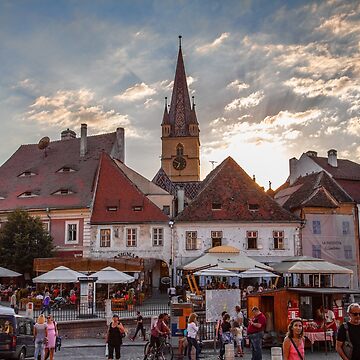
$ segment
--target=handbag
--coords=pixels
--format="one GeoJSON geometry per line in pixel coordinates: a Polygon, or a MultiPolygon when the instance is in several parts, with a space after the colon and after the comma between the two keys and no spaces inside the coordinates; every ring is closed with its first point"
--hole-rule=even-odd
{"type": "Polygon", "coordinates": [[[350,359],[352,358],[353,349],[353,345],[350,340],[349,333],[348,323],[344,323],[344,327],[346,332],[346,339],[343,344],[342,349],[345,354],[349,360],[350,359]]]}
{"type": "Polygon", "coordinates": [[[291,337],[289,337],[289,338],[297,352],[300,359],[300,360],[304,360],[300,352],[295,343],[291,337]]]}
{"type": "Polygon", "coordinates": [[[105,347],[105,357],[108,357],[109,353],[108,349],[108,345],[106,342],[105,347]]]}
{"type": "Polygon", "coordinates": [[[231,333],[229,332],[223,332],[222,335],[222,343],[224,344],[228,344],[232,342],[233,342],[233,337],[231,333]]]}

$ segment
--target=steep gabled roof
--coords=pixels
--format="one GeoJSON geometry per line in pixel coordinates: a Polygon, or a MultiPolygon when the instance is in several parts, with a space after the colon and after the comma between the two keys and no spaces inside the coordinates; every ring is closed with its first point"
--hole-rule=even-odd
{"type": "Polygon", "coordinates": [[[163,222],[167,222],[169,219],[156,205],[149,200],[106,153],[103,153],[101,157],[97,183],[91,223],[96,224],[123,223],[163,222]]]}
{"type": "Polygon", "coordinates": [[[45,150],[40,150],[37,144],[23,145],[0,167],[0,199],[0,211],[9,211],[19,208],[27,209],[60,208],[75,208],[90,207],[93,195],[93,186],[101,151],[111,153],[116,140],[116,132],[87,137],[87,152],[84,157],[80,157],[80,138],[56,141],[52,141],[45,150]],[[53,195],[61,189],[72,191],[68,194],[53,195]],[[30,197],[19,197],[20,194],[31,193],[30,197]],[[70,171],[58,171],[67,167],[70,171]],[[29,176],[18,176],[24,174],[29,174],[29,176]]]}
{"type": "Polygon", "coordinates": [[[152,181],[154,183],[158,186],[174,196],[176,196],[178,188],[184,189],[186,198],[192,200],[197,195],[199,191],[202,186],[202,181],[184,182],[179,182],[173,183],[161,167],[154,177],[152,181]]]}
{"type": "Polygon", "coordinates": [[[291,187],[284,188],[276,193],[275,198],[280,203],[282,203],[284,208],[290,210],[303,207],[331,207],[329,208],[337,207],[339,203],[353,202],[353,199],[338,185],[336,181],[329,176],[324,170],[323,172],[311,174],[307,176],[299,178],[291,187]],[[287,199],[283,203],[282,199],[287,199]]]}
{"type": "Polygon", "coordinates": [[[197,196],[183,212],[178,215],[175,221],[212,221],[216,220],[231,221],[236,221],[277,222],[295,222],[299,220],[296,216],[285,210],[264,192],[246,173],[230,156],[216,168],[205,179],[201,190],[197,196]]]}

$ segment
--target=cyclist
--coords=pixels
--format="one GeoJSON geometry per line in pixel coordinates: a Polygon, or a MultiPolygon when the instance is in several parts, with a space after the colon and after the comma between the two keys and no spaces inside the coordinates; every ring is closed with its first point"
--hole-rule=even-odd
{"type": "Polygon", "coordinates": [[[160,314],[156,322],[152,328],[151,331],[150,344],[147,351],[146,355],[148,355],[150,351],[153,347],[160,348],[161,341],[161,337],[165,337],[170,334],[170,330],[168,326],[167,326],[165,322],[168,318],[168,314],[160,314]]]}

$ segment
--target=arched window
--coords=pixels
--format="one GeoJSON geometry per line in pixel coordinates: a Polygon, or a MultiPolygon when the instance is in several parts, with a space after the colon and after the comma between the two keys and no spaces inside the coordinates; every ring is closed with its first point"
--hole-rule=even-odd
{"type": "Polygon", "coordinates": [[[176,154],[177,156],[181,156],[184,155],[184,148],[182,144],[178,144],[176,150],[176,154]]]}

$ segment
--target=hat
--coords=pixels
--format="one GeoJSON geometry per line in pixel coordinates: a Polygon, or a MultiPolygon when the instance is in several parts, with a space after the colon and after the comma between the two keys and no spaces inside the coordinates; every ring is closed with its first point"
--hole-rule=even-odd
{"type": "Polygon", "coordinates": [[[111,317],[115,318],[119,318],[120,317],[116,314],[112,314],[114,315],[111,317]]]}

